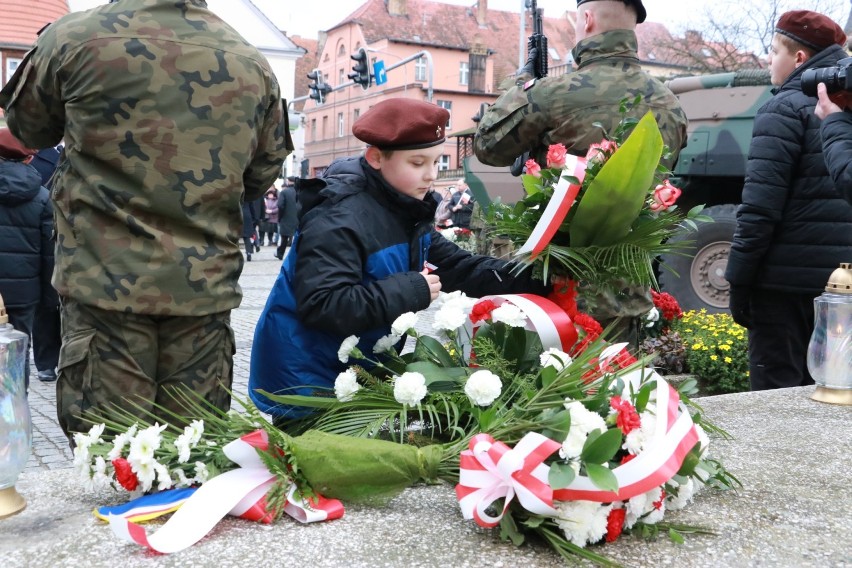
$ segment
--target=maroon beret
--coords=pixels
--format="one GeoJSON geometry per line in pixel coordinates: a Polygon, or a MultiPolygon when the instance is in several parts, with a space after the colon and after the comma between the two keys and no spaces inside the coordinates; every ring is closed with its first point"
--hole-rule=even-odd
{"type": "Polygon", "coordinates": [[[13,160],[21,160],[36,154],[37,150],[31,149],[26,147],[16,138],[12,134],[9,129],[4,127],[0,129],[0,157],[13,160]]]}
{"type": "MultiPolygon", "coordinates": [[[[621,0],[625,5],[632,6],[635,10],[637,14],[637,24],[642,23],[645,21],[647,14],[646,10],[641,0],[621,0]]],[[[593,1],[595,0],[577,0],[577,7],[587,2],[593,1]]]]}
{"type": "Polygon", "coordinates": [[[404,98],[394,98],[379,102],[358,118],[353,124],[352,132],[355,137],[368,144],[386,150],[405,150],[427,148],[441,144],[446,140],[445,128],[450,116],[447,110],[434,104],[419,100],[404,98]]]}
{"type": "Polygon", "coordinates": [[[846,34],[838,24],[828,17],[819,13],[807,10],[794,10],[782,14],[775,28],[775,32],[786,36],[816,51],[820,51],[835,44],[842,46],[846,44],[847,38],[846,34]]]}

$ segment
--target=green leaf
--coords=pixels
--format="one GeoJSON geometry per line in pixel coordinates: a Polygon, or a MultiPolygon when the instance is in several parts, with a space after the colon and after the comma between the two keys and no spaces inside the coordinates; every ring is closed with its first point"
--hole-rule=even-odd
{"type": "Polygon", "coordinates": [[[654,179],[654,174],[663,149],[662,137],[652,113],[648,112],[638,123],[633,131],[624,143],[608,160],[590,183],[576,209],[570,229],[571,245],[575,247],[611,245],[620,241],[629,233],[631,226],[640,213],[654,179]]]}
{"type": "Polygon", "coordinates": [[[589,438],[587,439],[581,454],[581,460],[587,464],[601,464],[606,462],[613,458],[618,451],[622,443],[622,432],[617,428],[613,428],[608,430],[604,433],[594,437],[590,434],[589,438]]]}
{"type": "Polygon", "coordinates": [[[558,376],[558,373],[554,367],[549,366],[542,369],[540,373],[541,379],[541,384],[544,389],[548,388],[558,376]]]}
{"type": "Polygon", "coordinates": [[[684,538],[679,532],[672,528],[670,528],[668,532],[670,538],[674,543],[679,544],[684,544],[684,538]]]}
{"type": "Polygon", "coordinates": [[[541,192],[541,183],[540,179],[532,175],[524,174],[522,177],[522,183],[527,195],[533,195],[541,192]]]}
{"type": "Polygon", "coordinates": [[[591,482],[600,489],[613,492],[618,491],[618,484],[617,479],[612,471],[604,466],[591,463],[585,463],[586,472],[591,482]]]}
{"type": "Polygon", "coordinates": [[[637,412],[640,413],[646,409],[651,393],[656,387],[656,382],[648,382],[643,384],[636,397],[636,401],[634,406],[637,412]]]}
{"type": "Polygon", "coordinates": [[[449,392],[458,391],[463,382],[463,378],[467,376],[466,370],[458,367],[441,367],[430,361],[417,361],[407,365],[405,370],[411,372],[417,372],[423,375],[425,378],[426,385],[430,392],[449,392]]]}
{"type": "Polygon", "coordinates": [[[519,546],[524,543],[525,538],[522,532],[519,531],[511,514],[507,514],[500,520],[500,537],[502,541],[510,540],[515,546],[519,546]]]}
{"type": "Polygon", "coordinates": [[[261,389],[257,389],[256,392],[272,401],[281,403],[292,406],[297,406],[326,409],[338,406],[341,403],[334,397],[320,397],[297,395],[283,395],[273,394],[261,389]]]}
{"type": "Polygon", "coordinates": [[[575,478],[576,474],[569,464],[563,463],[555,463],[549,467],[548,482],[554,490],[568,487],[575,478]]]}
{"type": "Polygon", "coordinates": [[[417,341],[415,348],[415,358],[422,361],[431,361],[440,366],[447,367],[453,367],[457,365],[452,357],[438,340],[430,336],[420,336],[417,341]]]}
{"type": "Polygon", "coordinates": [[[689,476],[693,474],[700,461],[700,442],[695,444],[695,445],[685,457],[681,466],[677,473],[678,475],[689,476]]]}
{"type": "Polygon", "coordinates": [[[552,439],[560,440],[566,438],[570,429],[571,421],[570,412],[566,410],[562,410],[554,413],[545,420],[542,421],[542,427],[545,428],[548,433],[544,435],[552,439]]]}

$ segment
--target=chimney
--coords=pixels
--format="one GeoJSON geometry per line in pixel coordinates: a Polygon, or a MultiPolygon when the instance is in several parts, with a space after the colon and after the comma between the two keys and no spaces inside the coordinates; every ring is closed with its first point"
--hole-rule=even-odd
{"type": "Polygon", "coordinates": [[[406,0],[387,0],[388,11],[391,16],[407,16],[407,11],[406,0]]]}
{"type": "Polygon", "coordinates": [[[477,22],[480,27],[486,27],[487,13],[488,9],[487,0],[478,0],[477,5],[476,18],[477,22]]]}

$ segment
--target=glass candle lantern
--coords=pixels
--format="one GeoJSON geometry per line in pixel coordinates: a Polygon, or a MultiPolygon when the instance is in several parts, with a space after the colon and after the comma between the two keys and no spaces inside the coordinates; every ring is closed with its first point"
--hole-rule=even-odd
{"type": "Polygon", "coordinates": [[[812,398],[823,402],[852,405],[852,264],[844,263],[830,277],[825,292],[814,300],[815,312],[815,327],[808,346],[807,365],[812,377],[817,384],[817,388],[812,398]]]}
{"type": "Polygon", "coordinates": [[[10,516],[22,510],[26,504],[25,499],[15,490],[15,484],[19,475],[25,468],[31,452],[32,436],[32,424],[27,399],[25,379],[25,366],[27,362],[27,335],[16,330],[9,324],[5,306],[0,297],[0,519],[10,516]]]}

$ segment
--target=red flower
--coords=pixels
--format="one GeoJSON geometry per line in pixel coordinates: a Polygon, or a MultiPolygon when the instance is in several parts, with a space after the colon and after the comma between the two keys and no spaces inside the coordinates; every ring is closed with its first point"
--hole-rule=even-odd
{"type": "Polygon", "coordinates": [[[537,178],[541,176],[541,167],[534,159],[530,159],[525,162],[526,173],[533,176],[537,178]]]}
{"type": "Polygon", "coordinates": [[[654,191],[653,196],[654,201],[650,206],[651,210],[656,211],[662,211],[673,205],[682,193],[680,189],[674,186],[667,180],[662,184],[657,186],[654,191]]]}
{"type": "Polygon", "coordinates": [[[136,489],[139,482],[137,477],[133,471],[129,462],[124,458],[117,458],[111,461],[115,470],[116,478],[119,484],[128,491],[132,491],[136,489]]]}
{"type": "Polygon", "coordinates": [[[617,413],[616,424],[621,431],[626,435],[635,429],[641,427],[641,420],[633,405],[628,401],[623,400],[620,396],[613,396],[610,401],[610,405],[617,413]]]}
{"type": "Polygon", "coordinates": [[[653,507],[658,510],[662,508],[666,495],[665,489],[661,489],[661,495],[658,501],[657,501],[653,503],[653,507]]]}
{"type": "Polygon", "coordinates": [[[627,453],[621,460],[620,465],[623,465],[627,463],[637,457],[635,454],[631,454],[627,453]]]}
{"type": "Polygon", "coordinates": [[[563,144],[560,143],[549,146],[546,157],[547,167],[550,168],[560,168],[565,166],[567,150],[563,144]]]}
{"type": "Polygon", "coordinates": [[[653,303],[661,313],[664,320],[672,321],[683,317],[683,311],[674,297],[670,294],[665,292],[661,293],[658,293],[652,290],[651,292],[653,303]]]}
{"type": "Polygon", "coordinates": [[[604,139],[599,143],[594,143],[589,146],[586,157],[586,161],[597,161],[601,162],[606,161],[607,158],[619,148],[615,141],[604,139]]]}
{"type": "Polygon", "coordinates": [[[621,535],[624,524],[626,515],[626,509],[622,508],[615,509],[614,507],[610,512],[607,518],[607,532],[605,538],[606,542],[613,542],[621,535]]]}
{"type": "Polygon", "coordinates": [[[566,282],[554,283],[552,292],[548,295],[548,299],[552,301],[565,311],[573,320],[577,317],[578,311],[576,300],[577,295],[576,284],[572,279],[566,282]]]}
{"type": "Polygon", "coordinates": [[[482,321],[486,321],[491,319],[491,312],[497,307],[495,303],[490,300],[482,300],[474,305],[469,316],[471,322],[476,323],[482,321]]]}

